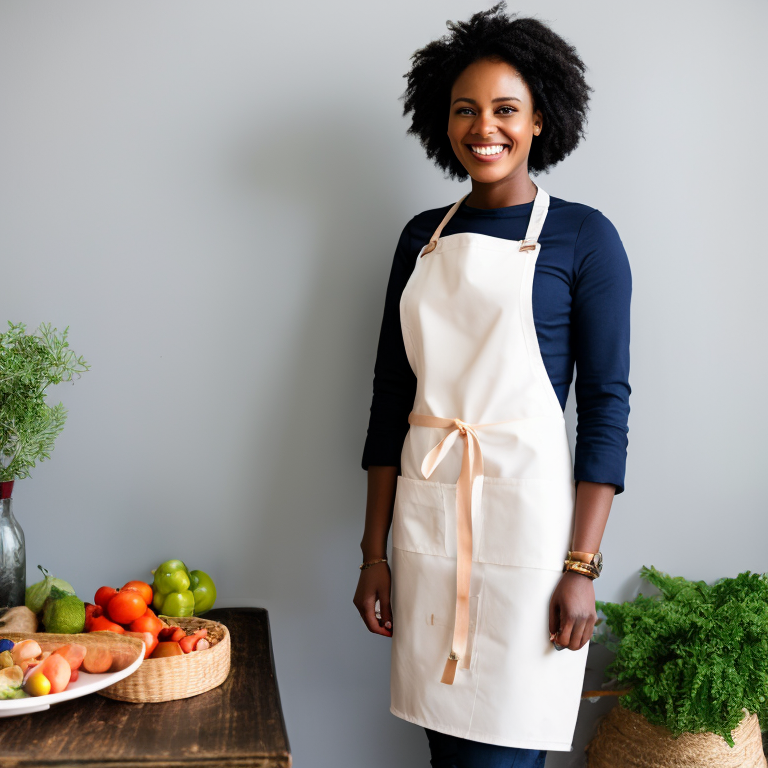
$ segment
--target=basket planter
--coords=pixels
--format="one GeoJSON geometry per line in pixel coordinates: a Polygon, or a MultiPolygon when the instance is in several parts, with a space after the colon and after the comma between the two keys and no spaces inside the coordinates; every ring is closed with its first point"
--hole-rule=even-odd
{"type": "Polygon", "coordinates": [[[182,627],[186,630],[208,629],[207,638],[211,644],[210,648],[178,656],[144,660],[135,673],[117,683],[97,692],[104,697],[127,702],[160,702],[186,698],[206,692],[218,686],[226,680],[230,669],[230,634],[223,624],[196,617],[182,618],[163,618],[168,624],[182,627]]]}
{"type": "Polygon", "coordinates": [[[710,732],[684,733],[675,738],[667,728],[652,724],[642,715],[617,705],[599,721],[595,735],[585,749],[588,768],[694,768],[767,768],[766,758],[763,752],[761,733],[757,715],[747,713],[732,734],[736,746],[731,748],[721,736],[710,732]]]}

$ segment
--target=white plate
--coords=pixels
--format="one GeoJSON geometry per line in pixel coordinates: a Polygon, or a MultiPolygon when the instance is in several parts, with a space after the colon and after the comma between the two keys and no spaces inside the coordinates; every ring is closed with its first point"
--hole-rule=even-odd
{"type": "Polygon", "coordinates": [[[49,709],[51,705],[90,694],[109,686],[131,675],[141,664],[144,658],[145,648],[143,642],[138,658],[124,669],[116,672],[99,674],[89,674],[80,670],[78,680],[68,685],[67,689],[59,693],[18,699],[0,700],[0,718],[42,711],[49,709]]]}

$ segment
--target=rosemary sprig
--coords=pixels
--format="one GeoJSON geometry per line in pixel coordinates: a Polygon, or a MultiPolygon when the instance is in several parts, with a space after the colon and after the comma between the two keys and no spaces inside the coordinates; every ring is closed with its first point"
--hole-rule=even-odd
{"type": "Polygon", "coordinates": [[[68,412],[61,403],[51,406],[46,403],[45,394],[49,386],[71,381],[90,368],[89,364],[70,349],[67,339],[69,327],[60,332],[43,322],[34,334],[26,334],[26,324],[9,322],[8,330],[0,335],[0,482],[26,478],[38,460],[49,459],[56,438],[63,428],[68,412]]]}

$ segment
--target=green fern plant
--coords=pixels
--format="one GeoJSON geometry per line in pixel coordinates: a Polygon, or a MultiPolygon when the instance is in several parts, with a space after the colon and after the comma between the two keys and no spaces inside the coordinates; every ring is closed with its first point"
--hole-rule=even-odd
{"type": "Polygon", "coordinates": [[[661,594],[646,596],[641,593],[632,601],[617,604],[596,600],[596,606],[610,630],[603,626],[592,638],[615,652],[616,656],[606,668],[629,692],[619,697],[619,705],[644,715],[649,722],[666,727],[676,736],[684,732],[711,732],[721,735],[730,746],[735,746],[731,733],[744,716],[742,708],[757,714],[762,724],[768,723],[768,575],[745,572],[734,578],[722,578],[709,585],[703,581],[691,581],[642,566],[640,576],[660,590],[661,594]]]}
{"type": "Polygon", "coordinates": [[[37,460],[49,459],[56,438],[63,429],[67,413],[62,403],[50,406],[44,401],[48,386],[69,381],[91,367],[71,350],[67,341],[68,327],[59,332],[49,324],[41,324],[36,333],[26,335],[26,324],[14,324],[8,321],[8,330],[0,335],[0,482],[28,477],[37,460]]]}

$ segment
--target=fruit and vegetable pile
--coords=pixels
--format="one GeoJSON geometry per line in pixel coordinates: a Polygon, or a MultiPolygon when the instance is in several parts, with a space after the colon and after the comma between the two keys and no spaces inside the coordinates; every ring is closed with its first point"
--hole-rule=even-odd
{"type": "Polygon", "coordinates": [[[159,602],[168,604],[160,592],[161,601],[154,600],[152,587],[147,583],[139,581],[131,581],[118,590],[105,586],[96,591],[93,604],[85,604],[85,616],[84,631],[89,632],[107,631],[136,637],[145,643],[145,658],[159,658],[187,653],[208,648],[207,629],[201,629],[189,635],[180,627],[167,625],[149,606],[159,602]]]}
{"type": "Polygon", "coordinates": [[[15,699],[59,693],[67,689],[70,683],[78,680],[80,671],[91,674],[118,671],[127,667],[133,659],[127,654],[112,653],[108,648],[96,646],[88,647],[78,643],[64,644],[51,651],[43,651],[37,640],[29,639],[14,643],[11,639],[0,639],[0,699],[15,699]]]}
{"type": "MultiPolygon", "coordinates": [[[[145,644],[145,657],[154,659],[187,654],[211,647],[205,627],[187,634],[184,628],[168,624],[164,618],[196,616],[212,608],[216,598],[216,588],[210,576],[199,570],[189,571],[181,560],[168,560],[153,571],[153,584],[134,579],[119,589],[103,586],[97,590],[93,603],[82,602],[69,583],[52,575],[39,565],[44,579],[26,590],[26,605],[8,610],[0,621],[0,631],[36,633],[40,621],[46,633],[67,634],[110,632],[139,638],[145,644]]],[[[128,666],[125,656],[101,646],[87,647],[75,642],[44,652],[39,643],[31,639],[14,643],[9,639],[0,639],[0,698],[18,698],[62,692],[82,671],[92,674],[117,671],[128,666]]]]}
{"type": "Polygon", "coordinates": [[[53,577],[43,566],[38,566],[44,576],[44,580],[26,588],[26,606],[42,621],[46,632],[66,634],[104,630],[120,632],[125,630],[151,608],[167,617],[186,617],[200,615],[213,607],[216,597],[215,584],[209,575],[199,570],[189,571],[181,560],[167,560],[152,572],[154,577],[152,585],[143,581],[130,581],[120,589],[101,587],[96,593],[93,604],[85,603],[76,596],[74,589],[67,581],[53,577]]]}

